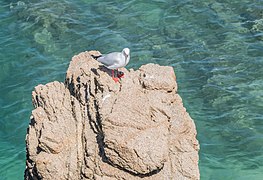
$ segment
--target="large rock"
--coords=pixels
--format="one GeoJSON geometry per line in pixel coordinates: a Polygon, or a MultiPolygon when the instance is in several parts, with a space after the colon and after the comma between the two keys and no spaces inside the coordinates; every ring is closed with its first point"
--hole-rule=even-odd
{"type": "Polygon", "coordinates": [[[199,179],[198,160],[199,143],[196,139],[196,131],[194,123],[183,106],[181,97],[177,94],[177,87],[175,75],[172,67],[150,64],[142,66],[138,71],[122,69],[126,76],[116,84],[110,76],[110,72],[98,62],[92,58],[91,54],[98,55],[98,51],[82,52],[73,58],[67,72],[65,84],[57,82],[52,82],[45,85],[38,85],[32,93],[34,108],[31,118],[26,139],[27,145],[27,157],[25,179],[142,179],[199,179]]]}

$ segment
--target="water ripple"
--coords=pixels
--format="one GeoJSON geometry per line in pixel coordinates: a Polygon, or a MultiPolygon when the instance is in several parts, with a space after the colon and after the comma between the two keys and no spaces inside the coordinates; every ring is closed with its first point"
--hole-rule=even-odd
{"type": "Polygon", "coordinates": [[[104,53],[120,50],[124,47],[131,47],[132,59],[127,68],[137,68],[143,64],[152,62],[164,65],[172,65],[176,72],[180,95],[182,95],[185,106],[195,121],[198,132],[198,138],[201,144],[200,161],[201,179],[261,179],[262,165],[262,116],[263,78],[262,74],[263,30],[262,6],[259,1],[221,1],[165,0],[143,1],[136,0],[128,1],[109,1],[79,0],[73,1],[69,0],[55,1],[48,0],[12,2],[5,0],[0,2],[1,29],[0,34],[0,124],[0,178],[8,179],[15,172],[16,179],[22,178],[25,165],[25,150],[24,139],[31,109],[31,92],[34,86],[56,80],[63,81],[68,64],[72,56],[86,50],[97,49],[104,53]]]}

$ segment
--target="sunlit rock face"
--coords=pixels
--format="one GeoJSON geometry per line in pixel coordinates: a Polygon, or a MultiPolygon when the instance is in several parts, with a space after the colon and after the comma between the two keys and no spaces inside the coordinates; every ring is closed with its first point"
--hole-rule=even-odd
{"type": "Polygon", "coordinates": [[[27,145],[27,165],[25,173],[25,179],[157,179],[199,179],[198,158],[199,143],[196,139],[196,131],[194,123],[183,106],[181,97],[177,94],[176,77],[172,67],[153,64],[142,65],[138,70],[119,69],[125,74],[116,84],[111,77],[110,72],[90,55],[100,55],[98,51],[82,52],[73,58],[67,71],[65,83],[55,82],[37,86],[32,94],[34,108],[31,118],[26,139],[27,145]]]}

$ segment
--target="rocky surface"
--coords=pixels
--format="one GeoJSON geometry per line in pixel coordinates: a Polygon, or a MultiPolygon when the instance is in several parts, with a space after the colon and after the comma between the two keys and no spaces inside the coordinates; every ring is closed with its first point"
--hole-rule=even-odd
{"type": "Polygon", "coordinates": [[[111,78],[107,69],[91,57],[91,54],[98,55],[98,51],[82,52],[73,57],[66,74],[65,84],[58,82],[52,82],[45,85],[38,85],[32,93],[34,109],[31,118],[26,139],[27,151],[27,157],[25,175],[25,179],[125,179],[129,180],[136,179],[199,179],[198,158],[199,143],[196,139],[196,131],[194,123],[183,106],[181,97],[177,94],[176,78],[172,67],[149,64],[143,66],[137,71],[122,69],[126,76],[116,84],[111,78]]]}

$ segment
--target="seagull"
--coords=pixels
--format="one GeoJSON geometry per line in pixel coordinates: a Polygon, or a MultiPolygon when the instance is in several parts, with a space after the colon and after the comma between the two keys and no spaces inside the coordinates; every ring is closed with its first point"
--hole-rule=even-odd
{"type": "Polygon", "coordinates": [[[130,50],[129,48],[125,48],[121,51],[123,52],[113,52],[108,54],[97,56],[93,56],[93,58],[98,59],[96,60],[100,62],[107,68],[112,70],[112,79],[116,82],[118,82],[119,78],[121,78],[125,75],[124,74],[123,72],[118,72],[118,68],[120,68],[124,67],[129,63],[130,57],[130,50]],[[117,76],[116,74],[117,71],[117,76]],[[119,73],[121,74],[118,74],[119,73]]]}

